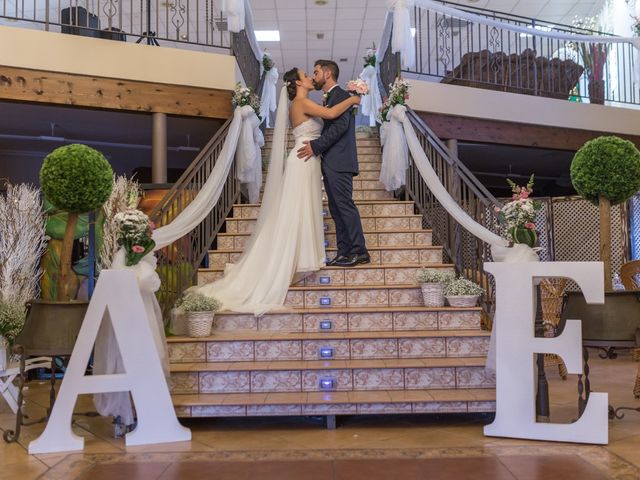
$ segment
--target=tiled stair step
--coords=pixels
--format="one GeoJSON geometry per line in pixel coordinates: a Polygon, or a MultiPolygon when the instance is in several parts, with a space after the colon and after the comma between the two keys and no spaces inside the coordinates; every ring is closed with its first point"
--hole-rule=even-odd
{"type": "MultiPolygon", "coordinates": [[[[369,246],[368,251],[372,262],[368,265],[381,265],[386,264],[395,265],[402,264],[406,265],[423,266],[431,264],[442,264],[442,246],[436,246],[392,247],[383,247],[369,246]]],[[[236,249],[231,250],[213,250],[209,251],[209,265],[212,267],[222,267],[228,263],[236,263],[242,254],[242,250],[236,249]]],[[[336,248],[325,248],[328,258],[333,258],[337,252],[336,248]]]]}
{"type": "MultiPolygon", "coordinates": [[[[430,231],[422,230],[410,230],[401,232],[364,232],[365,239],[367,247],[382,246],[410,247],[419,246],[432,246],[432,235],[430,231]]],[[[239,249],[243,251],[250,237],[248,233],[237,234],[231,233],[222,233],[217,235],[217,248],[222,249],[239,249]]],[[[337,242],[335,233],[325,233],[325,247],[335,248],[337,242]]]]}
{"type": "MultiPolygon", "coordinates": [[[[364,147],[377,147],[379,150],[381,147],[379,138],[371,139],[372,138],[363,139],[357,139],[356,142],[357,147],[361,148],[364,147]]],[[[295,140],[292,136],[291,138],[287,139],[287,148],[290,149],[296,144],[295,140]]],[[[272,138],[265,138],[265,144],[263,148],[271,148],[272,144],[272,138]]]]}
{"type": "MultiPolygon", "coordinates": [[[[385,190],[384,186],[378,179],[369,180],[353,179],[353,191],[364,190],[385,190]]],[[[263,186],[264,188],[264,183],[263,186]]]]}
{"type": "Polygon", "coordinates": [[[430,330],[479,330],[481,325],[481,308],[426,307],[408,306],[406,307],[346,308],[335,307],[330,309],[323,308],[307,309],[293,309],[289,312],[271,312],[258,317],[251,314],[224,312],[217,313],[214,319],[213,332],[246,330],[247,331],[316,332],[324,333],[335,332],[363,332],[430,330]]]}
{"type": "MultiPolygon", "coordinates": [[[[401,215],[383,215],[379,216],[371,215],[361,215],[361,220],[363,231],[372,232],[390,232],[413,231],[422,229],[422,215],[409,215],[405,213],[401,215]]],[[[226,233],[251,233],[257,218],[240,218],[230,217],[225,220],[226,228],[226,233]]],[[[329,215],[323,218],[326,232],[335,232],[335,224],[329,215]]]]}
{"type": "MultiPolygon", "coordinates": [[[[309,285],[322,286],[320,285],[343,286],[368,285],[415,285],[415,276],[420,266],[400,265],[385,265],[373,266],[367,264],[349,268],[337,267],[324,267],[319,271],[306,277],[295,284],[296,286],[309,285]]],[[[224,267],[204,269],[198,270],[198,284],[200,285],[214,281],[221,277],[224,271],[224,267]]],[[[454,273],[453,264],[431,264],[428,268],[435,268],[454,273]]]]}
{"type": "MultiPolygon", "coordinates": [[[[356,204],[361,216],[388,216],[393,215],[398,216],[411,215],[415,215],[414,206],[414,202],[410,201],[401,201],[392,200],[388,201],[357,201],[356,204]]],[[[260,204],[237,204],[233,206],[233,218],[256,218],[260,208],[260,204]]],[[[324,201],[324,215],[329,216],[327,201],[324,201]]]]}
{"type": "Polygon", "coordinates": [[[362,414],[432,413],[458,413],[491,412],[495,411],[495,390],[467,388],[454,390],[433,389],[332,392],[317,392],[212,394],[171,395],[178,417],[275,416],[362,414]]]}
{"type": "MultiPolygon", "coordinates": [[[[377,145],[369,145],[365,146],[357,145],[357,151],[358,157],[361,155],[381,155],[381,148],[379,144],[377,145]]],[[[266,143],[262,150],[263,157],[270,155],[271,151],[271,144],[266,143]]],[[[287,146],[287,150],[289,150],[295,145],[293,144],[287,146]]]]}
{"type": "Polygon", "coordinates": [[[239,362],[226,371],[200,371],[196,365],[193,370],[171,373],[169,385],[171,394],[244,393],[311,392],[324,390],[335,391],[407,390],[422,389],[491,388],[495,388],[495,374],[485,369],[485,359],[481,359],[474,365],[455,365],[396,367],[385,367],[379,360],[368,367],[364,365],[356,368],[314,369],[302,369],[294,366],[286,370],[257,370],[251,369],[239,370],[239,362]],[[322,380],[328,380],[329,385],[323,385],[322,380]]]}
{"type": "Polygon", "coordinates": [[[288,360],[303,361],[328,360],[368,360],[409,359],[431,357],[445,358],[486,356],[488,351],[490,331],[475,330],[435,330],[328,332],[244,331],[215,331],[212,336],[195,338],[178,336],[167,339],[170,363],[235,362],[268,362],[288,360]]]}

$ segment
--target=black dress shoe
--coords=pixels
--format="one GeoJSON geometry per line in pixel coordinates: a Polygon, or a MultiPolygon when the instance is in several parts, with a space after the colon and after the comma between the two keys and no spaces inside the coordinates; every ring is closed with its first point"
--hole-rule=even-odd
{"type": "Polygon", "coordinates": [[[363,264],[370,263],[370,257],[368,253],[363,254],[354,254],[350,255],[342,260],[336,260],[333,266],[346,267],[351,267],[355,266],[359,264],[363,264]]]}
{"type": "Polygon", "coordinates": [[[348,258],[346,256],[342,255],[337,255],[337,256],[330,260],[326,263],[326,266],[333,266],[335,265],[337,261],[344,261],[348,258]]]}

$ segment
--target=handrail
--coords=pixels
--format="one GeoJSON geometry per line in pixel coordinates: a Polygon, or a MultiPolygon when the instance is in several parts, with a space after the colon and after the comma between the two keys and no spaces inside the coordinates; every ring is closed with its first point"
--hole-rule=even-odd
{"type": "MultiPolygon", "coordinates": [[[[234,161],[218,201],[207,216],[194,230],[169,246],[158,251],[158,270],[162,283],[158,296],[165,318],[184,290],[195,283],[199,266],[211,247],[226,218],[240,195],[240,185],[236,178],[236,165],[234,161]]],[[[200,191],[214,167],[226,140],[231,120],[230,118],[216,133],[165,196],[149,215],[150,219],[158,226],[167,225],[184,210],[200,191]]]]}

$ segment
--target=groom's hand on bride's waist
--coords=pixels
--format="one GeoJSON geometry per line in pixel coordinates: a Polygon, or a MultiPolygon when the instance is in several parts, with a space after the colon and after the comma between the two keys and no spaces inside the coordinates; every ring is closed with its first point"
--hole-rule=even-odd
{"type": "Polygon", "coordinates": [[[307,161],[312,157],[314,156],[314,153],[309,141],[304,141],[304,147],[301,148],[297,150],[297,154],[298,158],[303,159],[307,161]]]}

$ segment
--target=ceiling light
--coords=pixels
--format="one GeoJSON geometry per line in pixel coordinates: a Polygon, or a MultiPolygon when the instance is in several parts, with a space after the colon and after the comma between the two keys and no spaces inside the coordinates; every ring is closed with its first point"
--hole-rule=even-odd
{"type": "Polygon", "coordinates": [[[415,37],[416,33],[416,28],[413,27],[409,30],[411,30],[411,34],[412,38],[415,37]]]}
{"type": "Polygon", "coordinates": [[[259,41],[265,41],[280,42],[280,35],[279,30],[255,30],[256,39],[259,41]]]}

